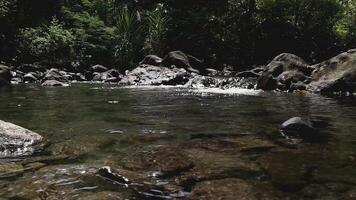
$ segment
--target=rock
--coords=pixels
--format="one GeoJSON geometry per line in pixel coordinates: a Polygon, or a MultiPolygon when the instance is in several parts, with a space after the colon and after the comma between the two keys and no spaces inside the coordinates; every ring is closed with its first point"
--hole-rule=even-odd
{"type": "Polygon", "coordinates": [[[119,182],[121,184],[131,184],[131,181],[127,178],[119,174],[120,173],[113,172],[111,168],[107,166],[100,168],[97,173],[101,176],[116,182],[119,182]]]}
{"type": "Polygon", "coordinates": [[[96,72],[101,73],[109,70],[108,69],[108,68],[105,67],[101,65],[95,65],[89,68],[89,71],[93,73],[96,72]]]}
{"type": "Polygon", "coordinates": [[[163,58],[162,64],[164,67],[171,68],[183,68],[190,72],[199,73],[199,69],[201,69],[202,61],[190,55],[187,55],[181,51],[171,51],[173,52],[169,52],[167,56],[163,58]]]}
{"type": "Polygon", "coordinates": [[[235,75],[237,77],[242,77],[253,78],[257,78],[261,75],[251,70],[247,70],[249,71],[244,71],[240,72],[235,75]]]}
{"type": "Polygon", "coordinates": [[[258,78],[257,89],[270,90],[274,90],[278,88],[282,90],[289,90],[292,83],[307,79],[307,76],[310,76],[314,68],[308,65],[304,60],[297,56],[292,54],[284,53],[274,58],[266,67],[262,75],[258,78]]]}
{"type": "Polygon", "coordinates": [[[138,64],[143,65],[145,64],[146,65],[160,66],[160,65],[162,62],[162,58],[159,57],[155,55],[148,55],[138,64]]]}
{"type": "Polygon", "coordinates": [[[11,84],[19,84],[23,82],[22,78],[18,77],[13,77],[11,80],[11,84]]]}
{"type": "Polygon", "coordinates": [[[277,80],[270,74],[265,74],[261,76],[260,76],[257,82],[257,89],[268,90],[275,90],[277,87],[277,80]]]}
{"type": "Polygon", "coordinates": [[[38,79],[35,74],[36,73],[30,73],[32,72],[25,74],[24,77],[24,81],[27,83],[34,83],[38,81],[38,79]]]}
{"type": "Polygon", "coordinates": [[[351,50],[341,54],[328,60],[313,66],[315,69],[313,72],[311,79],[311,83],[307,86],[307,90],[314,93],[322,93],[345,92],[354,92],[356,88],[356,52],[351,50]]]}
{"type": "Polygon", "coordinates": [[[95,72],[94,74],[93,81],[106,82],[117,82],[121,80],[122,79],[122,75],[117,71],[119,70],[112,69],[105,72],[101,73],[99,73],[95,72]]]}
{"type": "Polygon", "coordinates": [[[3,86],[10,85],[10,82],[12,78],[12,75],[10,71],[9,67],[2,65],[0,65],[0,86],[3,86]]]}
{"type": "Polygon", "coordinates": [[[70,84],[59,82],[61,81],[53,80],[47,80],[43,82],[42,85],[42,86],[47,87],[68,87],[69,85],[70,84]]]}
{"type": "Polygon", "coordinates": [[[68,77],[66,76],[67,74],[66,72],[58,70],[59,69],[52,68],[46,72],[41,82],[43,83],[49,80],[50,80],[54,82],[49,82],[46,84],[53,83],[51,84],[55,83],[54,81],[65,83],[69,81],[68,77]]]}
{"type": "Polygon", "coordinates": [[[126,76],[121,79],[120,84],[125,85],[183,85],[188,82],[189,78],[193,76],[184,69],[162,67],[149,65],[140,65],[140,66],[131,71],[127,72],[126,76]]]}
{"type": "Polygon", "coordinates": [[[38,149],[38,145],[43,141],[43,137],[36,133],[24,128],[11,123],[5,122],[0,120],[0,157],[12,157],[17,156],[30,155],[38,149]]]}
{"type": "Polygon", "coordinates": [[[300,117],[294,117],[284,122],[281,126],[281,131],[282,135],[287,137],[294,138],[309,139],[314,137],[317,131],[316,130],[312,125],[312,123],[308,120],[303,119],[300,117]]]}

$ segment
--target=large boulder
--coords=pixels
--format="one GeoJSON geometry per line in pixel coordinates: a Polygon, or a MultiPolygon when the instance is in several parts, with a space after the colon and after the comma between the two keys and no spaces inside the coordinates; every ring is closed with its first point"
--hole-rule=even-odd
{"type": "Polygon", "coordinates": [[[36,151],[43,140],[43,137],[36,133],[24,128],[11,123],[6,122],[0,120],[0,158],[9,157],[28,155],[30,155],[36,151]]]}
{"type": "Polygon", "coordinates": [[[165,56],[162,62],[162,64],[164,67],[171,68],[183,68],[190,72],[199,73],[203,72],[204,68],[203,67],[203,62],[193,56],[189,55],[186,54],[181,51],[171,51],[173,52],[169,52],[167,56],[165,56]]]}
{"type": "Polygon", "coordinates": [[[162,58],[159,57],[155,55],[148,55],[138,64],[143,65],[145,64],[146,65],[160,66],[162,62],[162,58]]]}
{"type": "Polygon", "coordinates": [[[287,53],[283,53],[274,58],[265,68],[262,74],[259,78],[257,84],[257,89],[270,90],[280,89],[281,90],[290,90],[290,86],[294,83],[307,80],[311,74],[313,70],[313,68],[307,64],[304,60],[297,56],[292,54],[287,53]]]}
{"type": "Polygon", "coordinates": [[[2,65],[0,65],[0,86],[4,86],[9,85],[12,78],[12,75],[9,69],[9,67],[2,65]]]}
{"type": "Polygon", "coordinates": [[[311,83],[307,86],[307,90],[311,92],[321,93],[344,92],[354,92],[356,88],[356,49],[346,52],[342,53],[335,57],[331,58],[331,59],[315,65],[313,66],[315,69],[312,74],[311,79],[311,83]]]}
{"type": "Polygon", "coordinates": [[[183,85],[188,82],[189,79],[192,75],[183,68],[176,68],[174,67],[170,68],[158,66],[146,65],[140,65],[140,66],[131,71],[127,72],[120,82],[120,84],[125,85],[183,85]]]}

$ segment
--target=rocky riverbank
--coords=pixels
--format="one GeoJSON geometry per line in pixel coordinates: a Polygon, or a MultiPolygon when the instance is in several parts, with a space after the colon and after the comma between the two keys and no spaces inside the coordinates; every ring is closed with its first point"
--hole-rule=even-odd
{"type": "Polygon", "coordinates": [[[237,87],[241,88],[286,91],[290,92],[297,91],[303,91],[326,94],[335,93],[353,93],[356,87],[356,50],[354,49],[338,55],[326,61],[311,65],[307,63],[301,58],[295,55],[286,53],[281,54],[274,58],[269,64],[246,71],[238,72],[226,69],[220,71],[204,67],[204,62],[192,56],[179,51],[174,51],[169,53],[163,58],[153,55],[146,56],[139,64],[136,68],[121,73],[115,69],[109,69],[100,65],[95,65],[83,71],[69,71],[53,68],[47,70],[41,66],[25,64],[17,67],[8,67],[0,64],[0,86],[25,83],[40,83],[44,86],[68,86],[73,82],[92,82],[115,83],[124,86],[132,85],[145,86],[152,86],[163,85],[193,87],[219,88],[224,89],[237,87]]]}

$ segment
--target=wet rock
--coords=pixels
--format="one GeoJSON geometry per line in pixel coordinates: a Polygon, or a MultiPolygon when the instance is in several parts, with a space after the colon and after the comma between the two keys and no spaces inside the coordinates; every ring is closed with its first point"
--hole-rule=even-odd
{"type": "Polygon", "coordinates": [[[37,74],[36,74],[32,72],[25,74],[24,77],[24,81],[27,83],[33,83],[38,82],[37,74]]]}
{"type": "Polygon", "coordinates": [[[251,70],[247,70],[249,71],[244,71],[240,72],[235,75],[237,77],[242,77],[253,78],[257,78],[261,75],[251,70]]]}
{"type": "Polygon", "coordinates": [[[156,66],[148,65],[141,65],[133,70],[128,72],[127,73],[120,82],[120,84],[125,85],[183,85],[188,82],[189,78],[193,76],[184,69],[160,67],[156,66]]]}
{"type": "Polygon", "coordinates": [[[40,144],[43,140],[42,136],[36,133],[24,128],[11,123],[5,122],[0,120],[0,157],[12,157],[26,155],[30,155],[34,153],[34,152],[38,150],[40,144]]]}
{"type": "Polygon", "coordinates": [[[10,71],[9,67],[2,65],[0,65],[0,86],[3,86],[10,85],[10,82],[12,78],[12,75],[10,71]]]}
{"type": "Polygon", "coordinates": [[[46,86],[60,86],[60,84],[56,85],[55,83],[56,81],[58,82],[67,83],[69,80],[66,72],[62,71],[61,71],[58,69],[53,68],[49,70],[45,73],[45,74],[41,81],[43,83],[47,81],[51,81],[47,83],[46,86]],[[53,84],[55,85],[50,85],[53,84]]]}
{"type": "Polygon", "coordinates": [[[214,180],[210,181],[206,181],[198,183],[193,189],[191,193],[188,198],[192,200],[195,199],[214,200],[218,199],[231,200],[241,199],[250,200],[259,199],[255,196],[256,192],[252,185],[245,181],[240,179],[235,179],[229,178],[231,179],[214,180]]]}
{"type": "Polygon", "coordinates": [[[216,152],[212,149],[196,148],[191,148],[193,149],[186,150],[185,153],[194,163],[193,168],[188,171],[183,173],[178,179],[179,184],[183,186],[188,187],[193,183],[209,180],[229,178],[239,178],[243,179],[250,178],[255,178],[261,176],[263,173],[257,164],[248,160],[241,155],[236,152],[234,154],[230,154],[225,152],[216,152]]]}
{"type": "Polygon", "coordinates": [[[101,73],[99,73],[95,72],[94,74],[93,81],[108,82],[117,82],[121,80],[122,79],[122,75],[117,71],[119,70],[112,69],[105,72],[101,73]]]}
{"type": "Polygon", "coordinates": [[[281,152],[277,153],[263,156],[258,162],[260,162],[260,166],[267,172],[270,178],[273,185],[278,188],[284,191],[293,192],[299,191],[303,189],[307,185],[307,181],[305,178],[307,175],[307,165],[313,165],[316,157],[302,154],[292,154],[289,152],[281,152]]]}
{"type": "Polygon", "coordinates": [[[260,76],[257,83],[257,89],[268,90],[275,90],[277,87],[277,80],[270,74],[265,74],[261,76],[260,76]]]}
{"type": "Polygon", "coordinates": [[[147,65],[160,66],[162,62],[162,58],[159,57],[155,55],[148,55],[138,64],[143,65],[147,65]]]}
{"type": "Polygon", "coordinates": [[[184,53],[181,51],[171,51],[173,52],[169,52],[167,56],[163,58],[162,64],[164,67],[171,68],[181,68],[185,69],[190,72],[198,73],[199,75],[199,69],[202,69],[202,61],[190,55],[188,55],[184,53]]]}
{"type": "Polygon", "coordinates": [[[124,167],[131,170],[138,171],[143,170],[148,171],[146,170],[158,172],[160,176],[168,177],[175,176],[179,174],[192,168],[193,164],[191,159],[190,159],[181,151],[175,147],[164,146],[161,146],[145,151],[145,153],[140,152],[134,155],[130,155],[126,157],[121,160],[124,167]]]}
{"type": "Polygon", "coordinates": [[[87,136],[84,138],[76,137],[72,137],[71,139],[58,143],[50,145],[48,148],[52,155],[57,156],[68,156],[72,158],[73,158],[85,155],[95,151],[100,148],[110,147],[115,141],[114,139],[110,138],[95,137],[95,140],[93,137],[95,136],[87,136]],[[95,142],[92,141],[97,141],[95,142]]]}
{"type": "Polygon", "coordinates": [[[354,92],[356,88],[356,51],[350,51],[341,54],[328,60],[321,63],[313,66],[315,69],[313,72],[311,79],[311,83],[307,86],[307,90],[311,92],[320,93],[346,92],[354,92]]]}
{"type": "Polygon", "coordinates": [[[13,77],[11,80],[11,84],[19,84],[23,82],[23,79],[19,77],[13,77]]]}
{"type": "Polygon", "coordinates": [[[305,61],[299,57],[293,54],[283,53],[274,58],[271,63],[267,65],[263,73],[259,78],[257,85],[257,89],[270,90],[274,90],[278,88],[282,90],[289,90],[291,83],[296,83],[296,82],[305,80],[310,75],[314,68],[305,63],[305,61]]]}
{"type": "Polygon", "coordinates": [[[317,131],[309,120],[303,119],[300,117],[294,117],[284,122],[281,126],[281,131],[282,135],[291,138],[311,139],[314,138],[317,132],[317,131]]]}
{"type": "Polygon", "coordinates": [[[67,87],[70,85],[56,80],[47,80],[43,82],[42,85],[42,86],[47,87],[67,87]]]}
{"type": "Polygon", "coordinates": [[[105,67],[101,65],[95,65],[89,68],[89,70],[90,72],[95,73],[93,72],[101,73],[109,70],[108,69],[108,68],[105,67]]]}
{"type": "Polygon", "coordinates": [[[103,177],[110,179],[112,181],[119,182],[117,183],[124,184],[129,184],[132,182],[129,179],[117,173],[113,172],[111,168],[107,166],[106,167],[102,167],[98,170],[98,174],[103,177]]]}

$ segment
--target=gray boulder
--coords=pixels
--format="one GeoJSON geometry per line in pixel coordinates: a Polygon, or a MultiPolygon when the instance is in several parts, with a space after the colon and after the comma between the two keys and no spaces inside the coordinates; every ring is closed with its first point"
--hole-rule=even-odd
{"type": "Polygon", "coordinates": [[[171,51],[173,52],[169,52],[167,56],[165,56],[162,62],[162,66],[169,68],[182,68],[190,72],[198,73],[198,74],[204,70],[202,61],[198,59],[193,56],[189,55],[186,54],[181,51],[171,51]]]}
{"type": "Polygon", "coordinates": [[[39,146],[43,140],[43,137],[36,133],[24,128],[11,123],[6,122],[0,120],[0,158],[9,157],[29,155],[33,154],[37,149],[38,151],[39,146]]]}
{"type": "Polygon", "coordinates": [[[328,60],[313,66],[315,69],[312,74],[311,79],[311,83],[307,86],[307,90],[314,93],[322,93],[345,92],[354,92],[356,88],[356,49],[354,50],[350,50],[328,60]]]}
{"type": "Polygon", "coordinates": [[[280,89],[281,90],[290,90],[290,86],[291,84],[306,80],[311,74],[314,69],[310,66],[301,58],[295,55],[287,53],[283,53],[274,58],[266,67],[262,74],[259,78],[257,84],[257,89],[270,90],[280,89]]]}
{"type": "Polygon", "coordinates": [[[148,55],[138,64],[142,65],[145,64],[147,65],[160,66],[162,62],[162,58],[159,57],[155,55],[148,55]]]}
{"type": "Polygon", "coordinates": [[[141,86],[148,85],[183,85],[189,81],[189,79],[192,75],[183,68],[173,68],[175,67],[170,68],[158,66],[146,65],[140,65],[140,66],[131,71],[127,72],[120,82],[121,85],[143,85],[141,86]]]}

